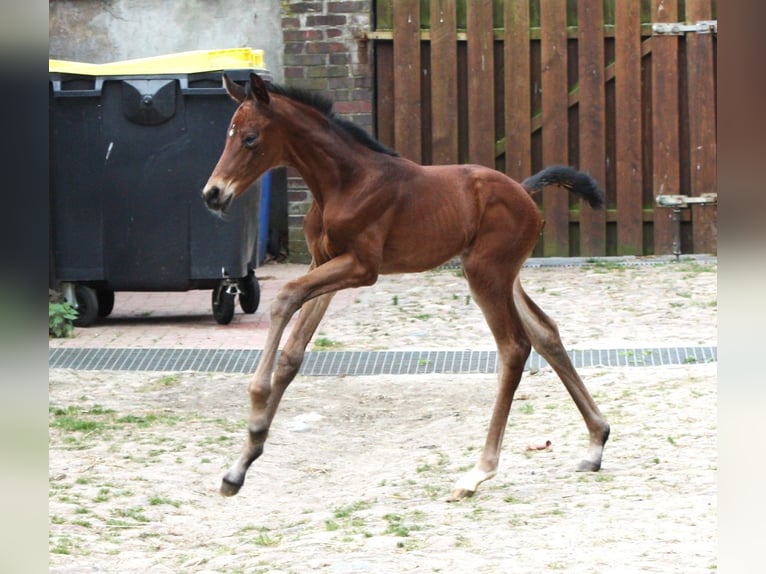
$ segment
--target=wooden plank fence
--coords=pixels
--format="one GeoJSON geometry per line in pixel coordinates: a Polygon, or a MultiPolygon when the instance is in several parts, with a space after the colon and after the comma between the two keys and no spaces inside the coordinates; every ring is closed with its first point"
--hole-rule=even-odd
{"type": "MultiPolygon", "coordinates": [[[[543,191],[536,198],[547,222],[535,256],[647,255],[672,253],[675,226],[671,209],[655,206],[657,194],[699,195],[717,192],[716,151],[716,33],[681,32],[675,35],[654,32],[652,24],[716,20],[716,0],[375,0],[374,29],[376,120],[378,138],[404,155],[425,164],[476,163],[492,166],[519,180],[552,163],[571,164],[592,173],[607,191],[607,210],[596,212],[564,193],[543,191]]],[[[683,253],[717,253],[716,206],[696,206],[681,213],[681,249],[683,253]]]]}

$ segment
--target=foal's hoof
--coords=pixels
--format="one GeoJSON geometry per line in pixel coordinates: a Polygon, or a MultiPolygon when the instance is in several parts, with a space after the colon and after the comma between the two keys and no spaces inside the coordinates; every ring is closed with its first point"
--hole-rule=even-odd
{"type": "Polygon", "coordinates": [[[241,482],[237,484],[228,480],[224,476],[219,490],[220,494],[226,497],[230,497],[236,495],[242,487],[243,483],[241,482]]]}
{"type": "Polygon", "coordinates": [[[597,463],[592,461],[586,460],[582,460],[579,464],[577,468],[577,472],[595,472],[600,470],[601,466],[600,462],[597,463]]]}
{"type": "Polygon", "coordinates": [[[446,498],[446,502],[457,502],[462,500],[473,496],[476,490],[472,490],[461,488],[457,488],[452,491],[452,493],[446,498]]]}

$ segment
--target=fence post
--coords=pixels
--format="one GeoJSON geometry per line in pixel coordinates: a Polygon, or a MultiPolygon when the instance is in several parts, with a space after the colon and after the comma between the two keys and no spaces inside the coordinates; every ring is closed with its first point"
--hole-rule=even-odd
{"type": "MultiPolygon", "coordinates": [[[[568,164],[568,94],[567,71],[567,6],[565,0],[547,0],[540,3],[541,34],[542,136],[543,148],[542,152],[544,165],[559,164],[568,164]]],[[[560,189],[549,188],[543,192],[543,214],[546,221],[543,236],[543,256],[569,256],[569,196],[560,189]]]]}

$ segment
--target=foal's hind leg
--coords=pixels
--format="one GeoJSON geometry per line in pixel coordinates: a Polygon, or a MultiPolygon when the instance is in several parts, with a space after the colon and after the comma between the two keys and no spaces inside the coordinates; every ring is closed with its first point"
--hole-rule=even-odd
{"type": "Polygon", "coordinates": [[[472,496],[482,482],[496,475],[505,430],[514,394],[519,384],[525,364],[530,352],[530,343],[524,331],[512,297],[512,273],[499,273],[495,270],[487,271],[483,264],[472,266],[469,261],[464,259],[464,268],[474,297],[481,309],[496,341],[499,361],[498,391],[484,447],[477,464],[466,474],[458,480],[448,500],[453,501],[472,496]]]}
{"type": "Polygon", "coordinates": [[[598,471],[601,466],[603,450],[610,433],[610,428],[576,371],[561,341],[555,322],[546,315],[523,290],[518,278],[514,283],[513,292],[514,300],[521,316],[525,330],[535,350],[543,356],[559,376],[583,417],[589,433],[589,447],[586,457],[578,466],[578,471],[598,471]]]}
{"type": "Polygon", "coordinates": [[[223,478],[220,491],[224,496],[234,496],[243,485],[247,470],[254,460],[262,453],[269,429],[283,394],[298,372],[303,361],[305,349],[324,315],[335,293],[328,293],[306,302],[302,308],[292,331],[278,361],[271,385],[267,390],[255,382],[250,386],[251,408],[246,442],[240,457],[229,470],[223,478]]]}

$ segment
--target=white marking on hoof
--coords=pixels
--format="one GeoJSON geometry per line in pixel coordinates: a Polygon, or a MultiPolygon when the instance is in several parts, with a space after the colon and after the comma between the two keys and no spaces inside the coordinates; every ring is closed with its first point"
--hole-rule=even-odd
{"type": "Polygon", "coordinates": [[[597,471],[600,469],[604,449],[602,445],[595,445],[589,447],[586,458],[581,461],[577,469],[579,471],[597,471]]]}
{"type": "Polygon", "coordinates": [[[455,501],[472,496],[478,488],[479,484],[495,476],[496,471],[486,472],[474,467],[457,481],[449,498],[448,501],[455,501]]]}

